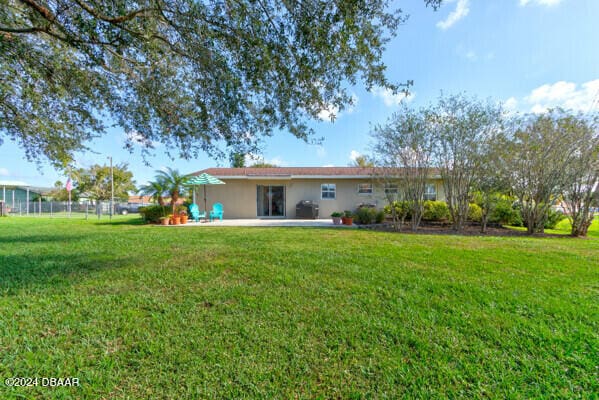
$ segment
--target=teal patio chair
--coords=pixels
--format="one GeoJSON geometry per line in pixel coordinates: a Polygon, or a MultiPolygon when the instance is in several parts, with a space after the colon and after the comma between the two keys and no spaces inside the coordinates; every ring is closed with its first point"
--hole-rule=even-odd
{"type": "Polygon", "coordinates": [[[196,222],[200,222],[198,221],[202,218],[206,219],[206,212],[200,212],[199,209],[198,205],[194,203],[193,203],[189,205],[189,211],[190,217],[196,222]]]}
{"type": "Polygon", "coordinates": [[[216,218],[219,218],[222,222],[223,216],[223,205],[220,203],[216,203],[212,205],[214,206],[210,212],[210,221],[211,221],[216,218]]]}

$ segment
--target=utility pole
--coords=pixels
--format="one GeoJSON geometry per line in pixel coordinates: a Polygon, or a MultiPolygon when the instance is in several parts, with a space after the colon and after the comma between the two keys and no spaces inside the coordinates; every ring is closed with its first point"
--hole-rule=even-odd
{"type": "Polygon", "coordinates": [[[113,161],[112,156],[109,156],[110,162],[111,185],[111,192],[110,211],[110,220],[112,220],[114,207],[114,185],[113,166],[113,161]]]}

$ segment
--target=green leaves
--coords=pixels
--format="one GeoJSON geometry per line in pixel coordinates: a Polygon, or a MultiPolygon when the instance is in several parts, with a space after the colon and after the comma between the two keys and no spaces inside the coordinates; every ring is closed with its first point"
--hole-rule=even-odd
{"type": "MultiPolygon", "coordinates": [[[[75,181],[78,191],[81,195],[85,193],[92,199],[97,200],[109,200],[111,197],[111,172],[109,166],[94,165],[87,169],[79,169],[73,173],[73,180],[75,181]]],[[[133,179],[133,174],[129,171],[126,162],[113,166],[114,192],[115,199],[127,200],[131,191],[135,191],[135,187],[133,179]]]]}
{"type": "MultiPolygon", "coordinates": [[[[146,150],[155,142],[163,143],[168,152],[186,158],[197,156],[202,150],[221,157],[225,146],[243,153],[256,152],[261,135],[270,135],[275,128],[286,129],[300,139],[308,140],[312,132],[306,125],[307,118],[316,117],[325,104],[342,108],[351,100],[343,85],[362,79],[367,86],[397,87],[386,80],[381,56],[385,43],[405,19],[400,12],[389,12],[383,0],[329,2],[312,0],[300,2],[211,0],[204,2],[188,0],[157,0],[149,3],[129,0],[98,1],[0,0],[0,135],[19,142],[30,159],[49,158],[57,167],[69,164],[74,151],[83,150],[88,139],[105,132],[101,120],[112,120],[127,132],[134,132],[141,137],[146,150]]],[[[427,5],[437,6],[441,0],[426,0],[427,5]]]]}

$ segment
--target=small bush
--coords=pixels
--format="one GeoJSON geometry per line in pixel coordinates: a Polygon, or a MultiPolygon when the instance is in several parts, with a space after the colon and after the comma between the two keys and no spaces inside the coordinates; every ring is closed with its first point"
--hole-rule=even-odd
{"type": "Polygon", "coordinates": [[[555,211],[550,209],[547,216],[544,226],[545,229],[554,229],[557,225],[560,222],[566,218],[566,216],[560,211],[555,211]]]}
{"type": "Polygon", "coordinates": [[[159,223],[161,217],[165,217],[172,213],[172,207],[168,206],[152,205],[151,206],[141,207],[139,208],[139,212],[143,220],[150,223],[159,223]]]}
{"type": "Polygon", "coordinates": [[[482,220],[482,210],[480,206],[474,203],[470,203],[469,206],[468,214],[468,218],[470,221],[477,222],[481,222],[482,220]]]}
{"type": "Polygon", "coordinates": [[[446,203],[442,201],[424,201],[424,210],[422,218],[423,220],[432,221],[444,221],[448,220],[450,216],[449,209],[446,203]]]}
{"type": "Polygon", "coordinates": [[[375,218],[375,222],[378,224],[384,222],[385,218],[385,213],[383,210],[379,210],[376,214],[375,218]]]}
{"type": "Polygon", "coordinates": [[[511,200],[507,199],[503,199],[498,202],[495,208],[489,217],[489,222],[493,223],[497,223],[503,225],[522,226],[522,218],[519,210],[513,207],[511,200]]]}
{"type": "Polygon", "coordinates": [[[376,209],[368,207],[361,207],[356,210],[355,216],[355,223],[360,224],[372,224],[375,222],[377,213],[376,209]]]}
{"type": "Polygon", "coordinates": [[[395,210],[396,215],[401,219],[404,216],[409,219],[410,215],[410,207],[408,201],[395,201],[389,204],[384,207],[384,213],[388,215],[392,216],[392,206],[395,210]]]}

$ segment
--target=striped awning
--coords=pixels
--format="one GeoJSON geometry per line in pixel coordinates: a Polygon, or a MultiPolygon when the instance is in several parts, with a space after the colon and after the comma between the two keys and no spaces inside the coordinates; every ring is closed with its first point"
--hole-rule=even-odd
{"type": "Polygon", "coordinates": [[[192,177],[185,182],[186,187],[187,186],[200,185],[213,185],[224,184],[226,183],[217,178],[207,173],[202,173],[202,174],[195,176],[192,177]]]}

